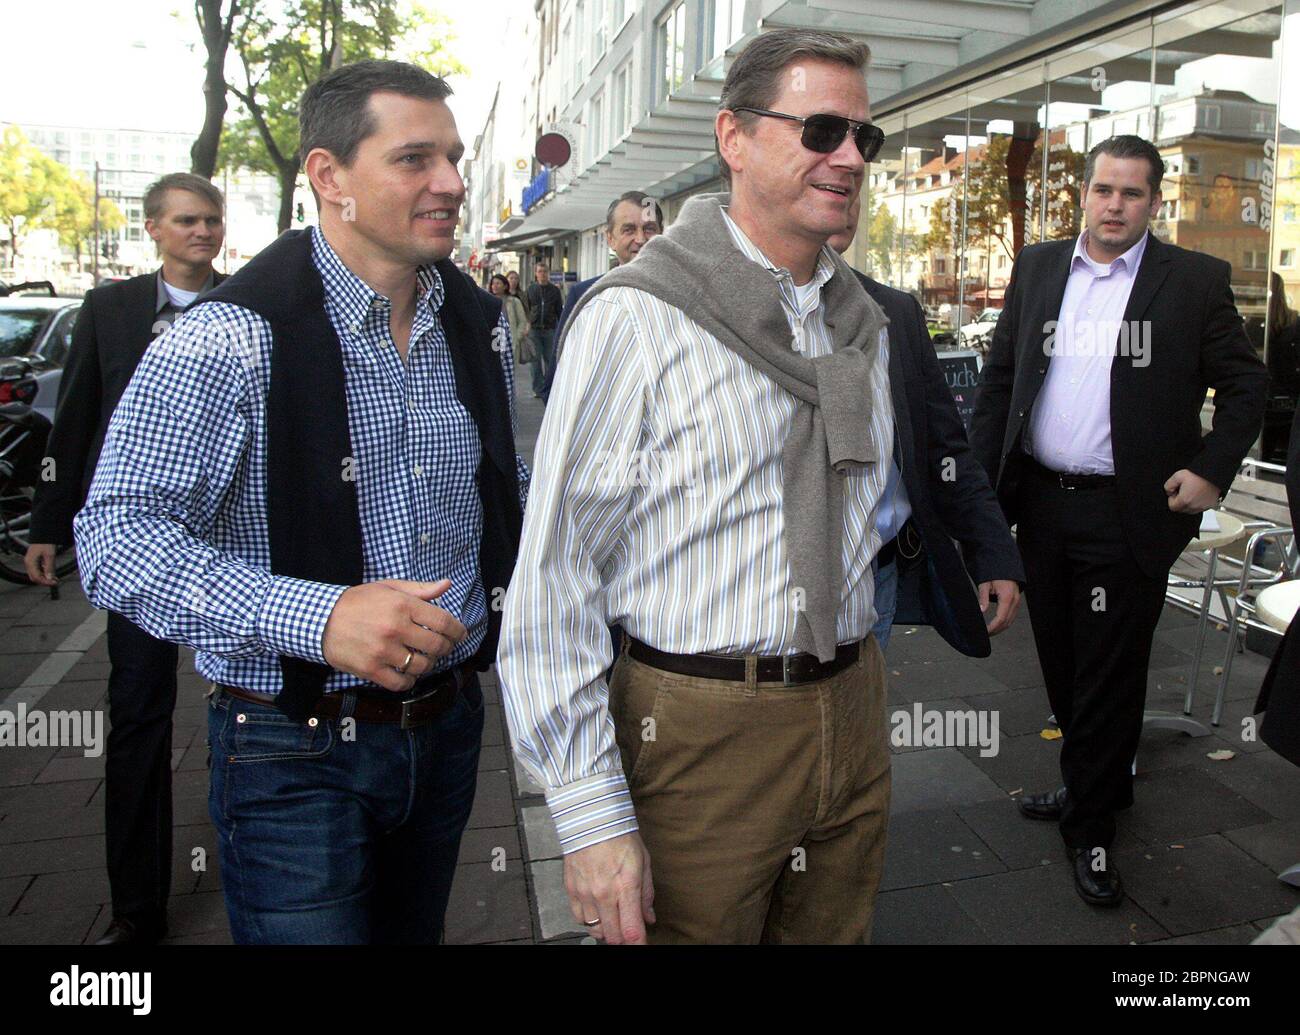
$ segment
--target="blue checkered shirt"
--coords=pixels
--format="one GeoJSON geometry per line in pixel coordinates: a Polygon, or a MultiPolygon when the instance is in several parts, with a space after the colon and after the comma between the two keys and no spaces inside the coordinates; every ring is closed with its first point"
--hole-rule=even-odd
{"type": "MultiPolygon", "coordinates": [[[[280,654],[323,662],[322,641],[327,618],[346,587],[272,575],[266,511],[267,445],[265,411],[273,337],[269,323],[245,308],[215,301],[194,306],[148,348],[111,420],[88,499],[74,526],[84,589],[94,605],[120,613],[156,637],[195,648],[199,673],[211,680],[271,694],[281,689],[280,654]]],[[[440,274],[431,266],[418,270],[418,295],[407,361],[403,363],[389,331],[390,302],[349,271],[316,227],[312,230],[313,260],[323,279],[326,311],[341,344],[366,579],[451,580],[452,588],[434,602],[462,621],[470,635],[441,663],[444,668],[469,658],[484,640],[489,605],[479,570],[482,507],[476,481],[482,449],[474,420],[457,398],[451,355],[438,313],[445,296],[440,274]]],[[[505,310],[496,327],[513,428],[515,421],[513,357],[505,310]]],[[[334,691],[364,682],[351,674],[333,672],[325,688],[334,691]]],[[[522,458],[516,457],[521,503],[530,475],[522,458]]]]}

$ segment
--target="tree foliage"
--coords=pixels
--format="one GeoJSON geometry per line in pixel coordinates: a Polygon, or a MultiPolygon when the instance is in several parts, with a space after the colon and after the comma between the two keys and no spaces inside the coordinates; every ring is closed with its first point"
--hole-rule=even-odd
{"type": "MultiPolygon", "coordinates": [[[[83,176],[72,174],[69,169],[32,145],[17,126],[9,126],[0,139],[0,221],[8,231],[12,261],[19,253],[25,236],[36,229],[54,229],[61,243],[75,251],[79,264],[83,245],[93,232],[94,197],[92,184],[83,176]]],[[[119,208],[110,199],[100,199],[101,230],[114,230],[124,225],[125,219],[119,208]]]]}
{"type": "Polygon", "coordinates": [[[340,65],[371,58],[390,58],[411,61],[439,75],[463,74],[464,69],[447,51],[450,39],[445,18],[421,4],[389,0],[247,0],[231,40],[238,72],[228,79],[230,91],[239,101],[241,117],[226,129],[221,141],[218,166],[229,169],[246,168],[275,175],[281,186],[279,230],[289,228],[300,161],[298,153],[298,103],[309,84],[340,65]]]}

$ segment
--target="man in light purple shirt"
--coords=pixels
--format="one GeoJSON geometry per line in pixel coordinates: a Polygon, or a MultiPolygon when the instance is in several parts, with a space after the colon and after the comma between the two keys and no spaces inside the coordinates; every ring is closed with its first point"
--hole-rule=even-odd
{"type": "Polygon", "coordinates": [[[981,382],[972,424],[972,447],[993,482],[1008,522],[1014,524],[1027,578],[1026,600],[1050,704],[1063,733],[1060,761],[1063,787],[1019,800],[1026,817],[1059,822],[1079,895],[1092,906],[1118,906],[1124,891],[1110,854],[1118,811],[1133,804],[1132,762],[1139,741],[1153,634],[1162,609],[1168,570],[1198,529],[1199,515],[1223,497],[1262,424],[1267,374],[1247,339],[1231,293],[1227,263],[1161,242],[1146,229],[1160,205],[1164,163],[1153,144],[1133,135],[1100,142],[1088,155],[1082,197],[1087,229],[1076,239],[1026,246],[1017,258],[981,382]],[[1203,436],[1200,415],[1209,387],[1215,389],[1213,429],[1203,436]]]}

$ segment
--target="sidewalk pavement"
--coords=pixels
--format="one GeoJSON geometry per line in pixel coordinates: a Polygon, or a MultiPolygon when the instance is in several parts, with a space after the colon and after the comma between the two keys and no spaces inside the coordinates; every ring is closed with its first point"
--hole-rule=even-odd
{"type": "MultiPolygon", "coordinates": [[[[929,629],[896,628],[887,657],[890,704],[896,709],[997,711],[1001,750],[983,758],[978,747],[894,747],[893,792],[886,870],[875,917],[876,944],[1082,943],[1115,944],[1162,942],[1243,944],[1300,903],[1300,890],[1279,883],[1275,873],[1300,860],[1300,772],[1260,743],[1241,736],[1267,662],[1255,653],[1236,658],[1222,724],[1209,738],[1156,730],[1145,732],[1139,754],[1135,807],[1122,815],[1114,854],[1130,896],[1118,910],[1097,911],[1078,900],[1054,825],[1021,819],[1011,798],[1059,784],[1059,740],[1045,739],[1049,710],[1025,610],[1012,629],[996,639],[993,657],[980,661],[959,657],[929,629]],[[1223,761],[1207,757],[1222,748],[1235,753],[1223,761]]],[[[80,748],[0,747],[0,944],[92,942],[110,923],[104,858],[103,758],[85,758],[80,748]]],[[[485,680],[486,722],[477,793],[448,913],[447,942],[579,944],[589,940],[569,915],[557,840],[540,792],[512,759],[495,677],[485,680]]],[[[103,614],[93,611],[73,580],[57,602],[35,587],[0,586],[0,708],[105,709],[108,666],[103,614]]],[[[170,943],[230,943],[213,834],[207,811],[206,685],[183,650],[173,752],[175,846],[170,943]]],[[[1152,657],[1148,708],[1180,712],[1195,633],[1193,618],[1166,607],[1152,657]]],[[[1227,636],[1213,629],[1207,639],[1195,715],[1207,723],[1227,636]]],[[[524,398],[520,403],[520,451],[531,458],[541,417],[540,403],[524,398]]]]}

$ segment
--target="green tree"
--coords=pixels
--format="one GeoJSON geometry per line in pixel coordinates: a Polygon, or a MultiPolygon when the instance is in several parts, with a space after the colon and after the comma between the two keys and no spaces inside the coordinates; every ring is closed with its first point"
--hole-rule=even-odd
{"type": "Polygon", "coordinates": [[[0,221],[8,232],[11,265],[19,254],[24,239],[31,231],[51,226],[51,207],[68,174],[67,169],[32,145],[17,126],[8,126],[0,139],[0,221]]]}
{"type": "Polygon", "coordinates": [[[230,90],[239,101],[243,114],[222,136],[219,165],[228,169],[247,168],[275,175],[280,182],[279,230],[288,229],[292,216],[294,191],[300,167],[298,148],[298,105],[303,92],[315,80],[343,64],[380,57],[412,61],[439,75],[461,74],[465,69],[447,51],[450,40],[446,19],[421,4],[387,0],[266,0],[247,4],[231,42],[240,67],[239,83],[229,82],[230,90]]]}
{"type": "MultiPolygon", "coordinates": [[[[79,270],[82,269],[83,248],[94,236],[94,191],[92,183],[82,174],[69,174],[55,192],[48,225],[58,232],[60,243],[73,251],[79,270]]],[[[124,214],[112,199],[101,197],[99,201],[99,226],[101,233],[110,232],[123,228],[126,222],[124,214]]]]}
{"type": "Polygon", "coordinates": [[[887,280],[892,278],[893,258],[897,240],[898,227],[897,221],[883,202],[873,211],[869,228],[869,252],[875,270],[887,280]]]}

